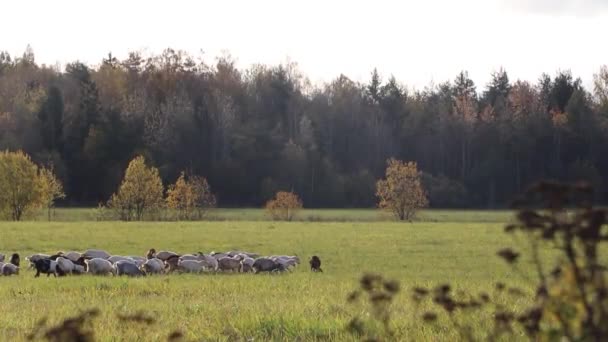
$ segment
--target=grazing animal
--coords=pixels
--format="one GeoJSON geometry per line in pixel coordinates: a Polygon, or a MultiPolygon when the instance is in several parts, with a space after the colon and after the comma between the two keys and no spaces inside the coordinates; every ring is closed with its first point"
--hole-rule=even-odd
{"type": "Polygon", "coordinates": [[[68,274],[72,274],[74,270],[75,265],[74,264],[71,260],[64,257],[59,257],[56,259],[58,271],[59,269],[63,273],[68,274]]]}
{"type": "Polygon", "coordinates": [[[286,269],[292,269],[290,268],[295,267],[300,263],[299,258],[300,257],[294,256],[275,256],[270,258],[271,259],[276,262],[280,264],[286,269]]]}
{"type": "Polygon", "coordinates": [[[19,273],[19,267],[11,263],[7,263],[9,264],[3,264],[0,268],[0,272],[3,276],[18,275],[19,273]]]}
{"type": "Polygon", "coordinates": [[[13,253],[10,259],[10,263],[18,267],[20,266],[20,257],[18,253],[13,253]]]}
{"type": "Polygon", "coordinates": [[[74,268],[72,272],[73,275],[78,275],[86,273],[86,270],[84,266],[78,264],[74,264],[74,268]]]}
{"type": "Polygon", "coordinates": [[[179,257],[179,255],[177,253],[169,251],[161,251],[155,254],[155,257],[159,259],[165,261],[172,257],[176,257],[175,256],[179,257]]]}
{"type": "Polygon", "coordinates": [[[135,263],[141,263],[141,264],[145,263],[146,259],[147,260],[149,259],[144,257],[138,256],[126,256],[129,258],[135,261],[137,262],[135,263]]]}
{"type": "Polygon", "coordinates": [[[260,259],[256,259],[252,267],[253,267],[254,273],[267,272],[272,272],[283,271],[286,269],[279,263],[278,263],[271,259],[267,258],[258,258],[260,259]]]}
{"type": "Polygon", "coordinates": [[[73,251],[69,251],[71,252],[63,253],[63,257],[68,259],[73,262],[77,261],[82,255],[81,253],[73,251]]]}
{"type": "Polygon", "coordinates": [[[87,260],[86,258],[81,256],[81,257],[77,259],[77,260],[73,262],[75,265],[79,265],[85,267],[86,270],[86,265],[85,260],[87,260]]]}
{"type": "Polygon", "coordinates": [[[204,261],[205,263],[205,268],[210,270],[217,271],[219,267],[218,260],[212,256],[210,255],[206,255],[203,253],[199,252],[197,256],[198,260],[204,261]]]}
{"type": "Polygon", "coordinates": [[[113,273],[112,263],[104,259],[100,258],[94,258],[89,260],[85,260],[86,267],[87,273],[99,275],[105,275],[113,273]]]}
{"type": "Polygon", "coordinates": [[[181,271],[189,273],[199,273],[203,271],[205,266],[205,262],[204,261],[194,260],[182,260],[178,262],[178,269],[181,271]]]}
{"type": "Polygon", "coordinates": [[[5,255],[0,253],[0,262],[4,262],[5,260],[5,255]]]}
{"type": "Polygon", "coordinates": [[[253,272],[253,265],[255,262],[254,258],[246,257],[241,260],[241,267],[240,271],[244,273],[253,272]]]}
{"type": "Polygon", "coordinates": [[[251,258],[255,258],[259,257],[259,254],[255,253],[248,252],[244,251],[230,251],[226,253],[224,253],[228,256],[232,257],[240,255],[243,255],[251,258]]]}
{"type": "Polygon", "coordinates": [[[137,265],[129,261],[123,260],[119,261],[117,261],[113,266],[114,271],[112,272],[119,276],[126,275],[132,277],[145,276],[145,273],[137,267],[137,265]]]}
{"type": "Polygon", "coordinates": [[[179,259],[183,261],[186,260],[199,260],[199,256],[190,254],[186,254],[179,257],[179,259]]]}
{"type": "Polygon", "coordinates": [[[225,253],[221,253],[211,252],[210,255],[217,260],[218,260],[225,257],[229,257],[229,255],[225,253]]]}
{"type": "Polygon", "coordinates": [[[226,271],[230,270],[231,271],[236,271],[236,272],[240,271],[241,267],[241,262],[239,258],[235,258],[225,257],[218,260],[217,259],[218,263],[219,270],[226,271]]]}
{"type": "Polygon", "coordinates": [[[63,257],[63,252],[57,252],[57,253],[50,256],[48,258],[52,260],[55,260],[60,257],[63,257]]]}
{"type": "Polygon", "coordinates": [[[132,259],[133,263],[138,267],[140,267],[148,260],[146,259],[132,259]]]}
{"type": "Polygon", "coordinates": [[[154,258],[150,259],[148,259],[144,264],[140,266],[140,269],[145,272],[149,274],[158,274],[163,272],[164,270],[164,265],[163,263],[160,259],[154,258]]]}
{"type": "Polygon", "coordinates": [[[168,273],[171,272],[172,272],[178,269],[179,257],[178,255],[174,255],[168,258],[169,259],[164,260],[165,268],[168,273]]]}
{"type": "Polygon", "coordinates": [[[86,251],[81,255],[88,259],[100,258],[101,259],[107,259],[111,257],[111,255],[107,252],[103,250],[91,249],[90,249],[86,251]]]}
{"type": "Polygon", "coordinates": [[[315,255],[313,256],[312,256],[309,262],[311,269],[311,271],[316,272],[323,272],[323,270],[321,268],[321,261],[319,257],[315,255]]]}
{"type": "Polygon", "coordinates": [[[32,265],[38,260],[45,259],[49,259],[50,257],[50,255],[42,254],[33,254],[33,255],[26,257],[26,260],[30,262],[32,265]]]}
{"type": "Polygon", "coordinates": [[[47,277],[53,274],[55,278],[58,274],[57,269],[57,261],[49,259],[38,259],[33,263],[36,270],[36,272],[35,277],[39,277],[41,273],[47,274],[47,277]]]}
{"type": "Polygon", "coordinates": [[[112,256],[106,259],[108,260],[108,261],[114,264],[119,261],[127,261],[133,263],[135,263],[136,262],[132,259],[127,257],[121,256],[112,256]]]}

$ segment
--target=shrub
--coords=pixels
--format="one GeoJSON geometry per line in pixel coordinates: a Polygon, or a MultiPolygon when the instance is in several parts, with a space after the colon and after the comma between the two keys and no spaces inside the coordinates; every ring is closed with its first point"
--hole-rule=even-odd
{"type": "Polygon", "coordinates": [[[273,220],[280,220],[291,221],[295,215],[303,206],[302,202],[299,197],[295,194],[291,192],[280,191],[276,193],[275,198],[268,201],[265,206],[267,212],[273,220]]]}
{"type": "Polygon", "coordinates": [[[209,209],[215,207],[216,203],[215,197],[211,192],[210,186],[204,177],[194,176],[186,178],[185,174],[183,171],[175,184],[170,185],[167,194],[166,202],[168,208],[176,211],[177,218],[186,220],[199,219],[205,216],[209,209]]]}

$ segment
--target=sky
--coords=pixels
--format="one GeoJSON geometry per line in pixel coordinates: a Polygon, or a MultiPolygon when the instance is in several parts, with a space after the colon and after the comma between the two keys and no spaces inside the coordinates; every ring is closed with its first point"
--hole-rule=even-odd
{"type": "Polygon", "coordinates": [[[281,0],[164,1],[146,0],[54,0],[0,0],[0,49],[15,55],[21,55],[28,44],[32,46],[38,63],[63,65],[76,59],[94,66],[110,52],[119,58],[125,58],[129,51],[142,51],[146,54],[157,53],[168,47],[202,55],[204,60],[210,63],[227,52],[235,58],[239,67],[245,68],[255,63],[276,64],[291,61],[314,83],[328,82],[342,73],[356,81],[367,81],[374,67],[386,78],[391,75],[415,90],[452,79],[462,70],[467,70],[479,89],[485,85],[493,71],[504,68],[512,80],[520,79],[535,82],[543,71],[553,75],[559,70],[570,70],[588,86],[601,65],[608,64],[608,45],[605,40],[608,29],[608,0],[375,0],[371,1],[311,0],[303,1],[281,0]]]}

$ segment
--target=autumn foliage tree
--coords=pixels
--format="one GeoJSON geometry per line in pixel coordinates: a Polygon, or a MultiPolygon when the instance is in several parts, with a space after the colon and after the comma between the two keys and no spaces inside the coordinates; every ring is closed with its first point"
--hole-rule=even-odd
{"type": "Polygon", "coordinates": [[[40,168],[39,173],[39,183],[40,197],[41,205],[47,209],[47,214],[49,222],[51,219],[52,209],[56,200],[65,198],[65,194],[64,192],[62,183],[56,177],[52,168],[40,168]]]}
{"type": "Polygon", "coordinates": [[[30,156],[21,151],[13,152],[5,151],[0,153],[0,212],[6,218],[18,221],[35,210],[42,207],[51,209],[54,204],[55,200],[65,197],[62,186],[54,174],[52,169],[39,168],[31,159],[30,156]]]}
{"type": "Polygon", "coordinates": [[[113,194],[108,204],[109,207],[117,211],[120,219],[129,221],[132,220],[142,220],[145,213],[153,213],[163,207],[163,185],[157,168],[146,166],[144,156],[138,156],[132,160],[129,164],[122,182],[117,193],[113,194]]]}
{"type": "Polygon", "coordinates": [[[302,202],[298,196],[292,192],[280,191],[276,193],[275,198],[270,200],[266,203],[265,208],[269,216],[274,220],[280,220],[291,221],[295,215],[303,206],[302,202]]]}
{"type": "Polygon", "coordinates": [[[166,201],[167,207],[176,211],[177,218],[181,220],[201,219],[207,212],[211,208],[215,207],[216,203],[216,199],[211,190],[206,178],[199,176],[193,176],[187,177],[183,171],[175,183],[169,186],[166,201]]]}
{"type": "Polygon", "coordinates": [[[39,186],[38,168],[28,155],[21,151],[13,152],[5,151],[0,153],[0,207],[4,216],[13,220],[18,221],[26,214],[35,209],[40,207],[40,200],[41,194],[39,186]]]}
{"type": "Polygon", "coordinates": [[[392,158],[387,161],[386,178],[378,181],[376,187],[376,195],[379,199],[378,207],[387,210],[393,213],[395,217],[400,220],[411,220],[418,209],[428,206],[428,200],[420,178],[420,173],[415,162],[405,162],[392,158]]]}

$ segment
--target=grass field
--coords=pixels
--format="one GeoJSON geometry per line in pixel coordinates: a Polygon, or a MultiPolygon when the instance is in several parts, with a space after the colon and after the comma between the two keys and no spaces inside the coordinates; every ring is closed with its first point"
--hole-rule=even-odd
{"type": "MultiPolygon", "coordinates": [[[[519,275],[509,269],[495,254],[497,249],[515,244],[504,232],[498,218],[509,219],[505,212],[439,212],[422,222],[406,223],[382,222],[301,222],[285,223],[262,221],[258,213],[243,210],[230,213],[248,220],[201,222],[154,222],[136,223],[83,221],[79,222],[0,222],[0,253],[18,252],[23,256],[35,252],[55,252],[59,250],[83,250],[87,248],[103,248],[116,255],[134,254],[143,255],[148,248],[176,250],[183,253],[201,251],[241,249],[268,254],[296,254],[305,259],[314,254],[322,257],[324,274],[312,274],[304,264],[293,272],[280,275],[223,274],[153,276],[139,279],[88,276],[57,278],[33,278],[34,271],[24,269],[18,277],[0,277],[0,341],[22,341],[42,317],[47,317],[51,325],[86,308],[100,308],[101,314],[94,322],[96,337],[102,341],[163,341],[174,329],[183,332],[188,340],[244,340],[267,341],[356,340],[344,328],[353,315],[368,315],[367,306],[347,304],[347,294],[357,288],[360,275],[371,270],[400,281],[401,290],[392,306],[394,328],[397,340],[418,341],[456,340],[459,336],[443,324],[423,324],[419,315],[429,307],[417,308],[410,299],[411,289],[417,285],[431,286],[449,282],[457,288],[474,292],[491,291],[498,280],[530,289],[519,275]],[[115,315],[134,313],[140,310],[157,317],[157,322],[149,326],[139,323],[121,323],[115,315]]],[[[492,323],[491,316],[483,316],[465,322],[476,328],[487,328],[492,323]]],[[[506,305],[517,311],[523,303],[510,300],[506,305]]],[[[347,211],[322,211],[329,216],[347,215],[347,211]]],[[[372,217],[375,213],[353,212],[354,217],[372,217]]],[[[514,339],[524,338],[521,332],[516,332],[514,339]]],[[[440,315],[440,323],[447,319],[440,315]]]]}
{"type": "MultiPolygon", "coordinates": [[[[364,222],[393,221],[392,217],[385,212],[371,208],[369,209],[304,209],[300,211],[294,220],[312,222],[364,222]]],[[[511,219],[513,214],[508,210],[445,210],[432,209],[420,211],[414,221],[421,222],[485,222],[504,223],[511,219]]],[[[265,221],[269,219],[264,210],[257,208],[219,208],[210,211],[206,220],[213,221],[265,221]]],[[[97,208],[55,208],[52,221],[98,221],[99,214],[97,208]]],[[[48,221],[47,212],[41,212],[30,219],[38,221],[48,221]]]]}

